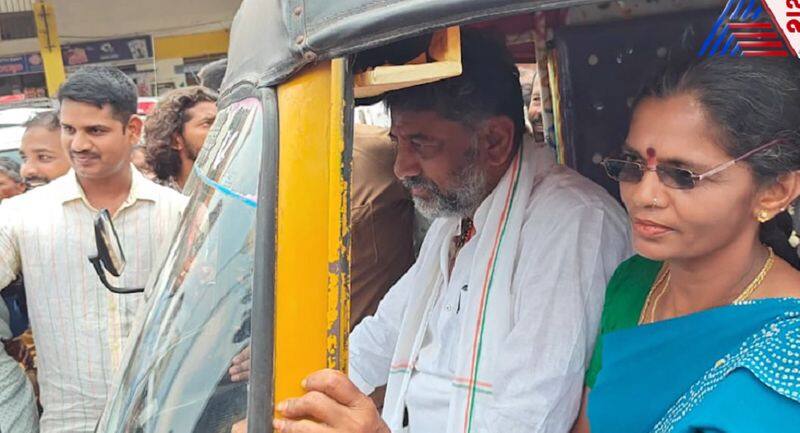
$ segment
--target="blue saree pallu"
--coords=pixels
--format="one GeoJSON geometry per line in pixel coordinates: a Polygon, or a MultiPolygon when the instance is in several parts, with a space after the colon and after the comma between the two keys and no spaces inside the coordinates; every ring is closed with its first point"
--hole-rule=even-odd
{"type": "Polygon", "coordinates": [[[800,299],[770,299],[742,303],[708,310],[687,316],[609,333],[604,336],[603,365],[589,398],[588,412],[592,433],[759,433],[800,432],[800,299]]]}

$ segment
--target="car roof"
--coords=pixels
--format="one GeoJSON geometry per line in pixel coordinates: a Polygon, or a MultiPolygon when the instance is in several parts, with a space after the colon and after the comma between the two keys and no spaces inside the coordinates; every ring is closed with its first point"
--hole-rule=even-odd
{"type": "Polygon", "coordinates": [[[22,125],[34,115],[39,112],[46,111],[48,110],[45,108],[34,108],[18,108],[0,109],[0,127],[12,125],[22,125]]]}

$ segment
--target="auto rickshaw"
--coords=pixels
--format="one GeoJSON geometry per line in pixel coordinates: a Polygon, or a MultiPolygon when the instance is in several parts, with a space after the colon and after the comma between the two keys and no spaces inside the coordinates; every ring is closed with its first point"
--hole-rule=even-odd
{"type": "MultiPolygon", "coordinates": [[[[192,198],[161,266],[146,288],[147,310],[139,318],[97,432],[227,432],[244,425],[249,433],[271,432],[274,402],[302,394],[300,382],[309,373],[324,368],[347,369],[350,214],[349,203],[354,105],[379,99],[384,92],[457,76],[460,72],[460,30],[475,27],[502,34],[519,62],[536,63],[542,91],[544,136],[563,162],[617,194],[615,185],[606,179],[598,162],[616,150],[625,137],[632,100],[643,81],[679,51],[695,53],[712,32],[724,0],[425,0],[244,0],[232,26],[228,68],[219,105],[220,111],[185,191],[192,198]],[[233,383],[227,373],[233,358],[248,347],[252,351],[250,381],[233,383]]],[[[102,255],[107,268],[119,271],[124,246],[104,241],[111,250],[102,255]]],[[[740,0],[737,12],[754,14],[754,0],[740,0]]],[[[99,238],[109,239],[109,231],[101,226],[99,238]]]]}

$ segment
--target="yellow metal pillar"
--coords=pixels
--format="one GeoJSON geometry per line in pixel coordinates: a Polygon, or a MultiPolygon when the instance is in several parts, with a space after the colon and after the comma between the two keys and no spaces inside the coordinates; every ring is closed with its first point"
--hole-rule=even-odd
{"type": "Polygon", "coordinates": [[[311,372],[325,368],[346,369],[346,343],[349,326],[349,185],[351,164],[344,133],[345,67],[342,59],[317,64],[278,88],[280,144],[277,222],[275,325],[275,401],[302,395],[301,380],[311,372]]]}
{"type": "Polygon", "coordinates": [[[226,54],[228,51],[230,36],[228,29],[218,31],[194,34],[173,36],[157,37],[153,38],[154,48],[154,53],[156,61],[173,58],[182,58],[197,57],[220,54],[226,54]]]}
{"type": "Polygon", "coordinates": [[[65,74],[62,57],[60,41],[57,31],[54,8],[52,4],[42,0],[38,0],[33,5],[34,14],[36,23],[41,55],[43,62],[48,93],[50,97],[54,97],[57,93],[58,89],[65,79],[65,74]]]}

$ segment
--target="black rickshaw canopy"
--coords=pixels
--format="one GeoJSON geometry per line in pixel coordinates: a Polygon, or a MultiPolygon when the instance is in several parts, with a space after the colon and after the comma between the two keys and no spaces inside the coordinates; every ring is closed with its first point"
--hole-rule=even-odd
{"type": "Polygon", "coordinates": [[[228,71],[222,88],[244,81],[259,85],[275,85],[282,82],[306,65],[319,60],[347,55],[449,26],[528,12],[570,7],[602,2],[602,0],[334,0],[244,0],[234,20],[230,41],[228,71]]]}

